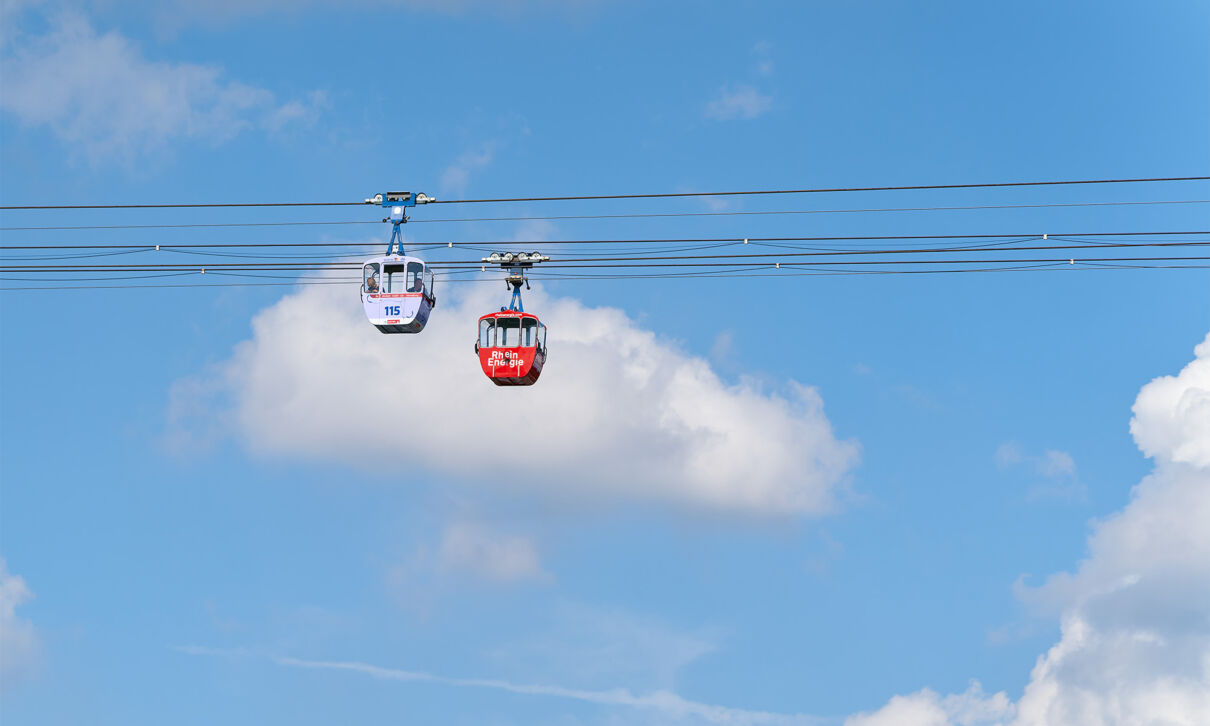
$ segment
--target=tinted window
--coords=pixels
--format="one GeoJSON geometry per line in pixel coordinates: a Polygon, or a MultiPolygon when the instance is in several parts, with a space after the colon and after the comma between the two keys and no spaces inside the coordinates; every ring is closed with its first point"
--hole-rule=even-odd
{"type": "Polygon", "coordinates": [[[387,264],[382,267],[386,279],[383,285],[383,292],[396,293],[406,292],[405,275],[405,266],[402,264],[387,264]]]}
{"type": "Polygon", "coordinates": [[[379,292],[379,265],[376,263],[365,264],[363,271],[363,281],[364,289],[368,292],[379,292]]]}
{"type": "Polygon", "coordinates": [[[424,265],[418,262],[409,262],[407,265],[407,290],[410,292],[422,292],[424,283],[423,276],[424,265]]]}
{"type": "Polygon", "coordinates": [[[519,345],[520,321],[518,318],[501,318],[497,320],[497,347],[515,347],[519,345]]]}

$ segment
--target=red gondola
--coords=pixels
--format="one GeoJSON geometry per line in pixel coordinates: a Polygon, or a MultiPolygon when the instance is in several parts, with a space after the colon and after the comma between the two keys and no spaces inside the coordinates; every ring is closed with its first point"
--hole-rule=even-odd
{"type": "Polygon", "coordinates": [[[529,286],[525,274],[534,264],[550,259],[537,252],[531,253],[494,253],[482,259],[485,263],[498,264],[508,272],[505,286],[512,290],[510,305],[479,318],[479,335],[475,348],[483,372],[498,386],[531,386],[538,380],[547,358],[546,327],[537,316],[523,311],[521,285],[529,286]]]}
{"type": "Polygon", "coordinates": [[[482,316],[479,320],[479,339],[475,346],[483,372],[498,386],[523,386],[532,385],[538,380],[547,357],[546,336],[546,326],[540,322],[536,315],[512,310],[504,310],[482,316]]]}

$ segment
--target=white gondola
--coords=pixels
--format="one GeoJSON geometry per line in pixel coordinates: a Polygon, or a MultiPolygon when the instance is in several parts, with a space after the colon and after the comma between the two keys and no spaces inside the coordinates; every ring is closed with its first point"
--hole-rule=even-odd
{"type": "Polygon", "coordinates": [[[435,201],[423,193],[414,195],[410,192],[386,192],[365,200],[367,204],[378,204],[391,209],[389,218],[383,220],[393,223],[391,238],[387,246],[386,255],[367,259],[363,266],[363,276],[360,290],[365,316],[381,333],[420,333],[425,326],[436,301],[433,274],[421,259],[404,254],[401,226],[408,220],[404,208],[435,201]]]}
{"type": "Polygon", "coordinates": [[[408,256],[392,255],[368,259],[363,266],[363,281],[361,289],[361,297],[366,317],[381,333],[419,333],[425,327],[435,302],[433,274],[420,259],[408,256]]]}

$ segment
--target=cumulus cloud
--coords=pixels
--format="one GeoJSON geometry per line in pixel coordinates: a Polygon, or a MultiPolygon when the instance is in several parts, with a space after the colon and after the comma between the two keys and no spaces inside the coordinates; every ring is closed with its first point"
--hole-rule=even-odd
{"type": "Polygon", "coordinates": [[[772,109],[772,98],[758,91],[755,87],[744,84],[724,85],[712,100],[707,103],[705,110],[705,117],[716,120],[754,119],[772,109]]]}
{"type": "MultiPolygon", "coordinates": [[[[1131,430],[1141,450],[1155,460],[1155,469],[1136,486],[1125,509],[1095,525],[1088,543],[1089,555],[1073,573],[1054,574],[1038,589],[1020,588],[1020,597],[1032,607],[1061,614],[1061,640],[1038,659],[1010,724],[1014,726],[1096,726],[1160,724],[1167,726],[1203,726],[1210,711],[1210,455],[1210,334],[1195,350],[1196,359],[1177,375],[1158,378],[1143,387],[1135,401],[1131,430]]],[[[963,724],[958,718],[922,708],[896,720],[905,726],[963,724]]],[[[923,692],[892,700],[883,711],[907,701],[926,702],[935,697],[923,692]]]]}
{"type": "MultiPolygon", "coordinates": [[[[568,499],[627,497],[706,509],[762,514],[820,514],[832,508],[848,471],[857,463],[857,444],[835,438],[816,390],[791,380],[781,392],[764,391],[756,382],[724,383],[705,360],[687,354],[613,308],[589,308],[572,299],[548,297],[535,289],[527,298],[527,308],[541,312],[550,329],[550,359],[537,385],[527,388],[497,388],[481,374],[473,349],[478,314],[498,308],[506,293],[494,287],[479,287],[461,299],[441,298],[427,329],[420,335],[381,335],[364,320],[354,286],[313,286],[289,295],[256,316],[251,337],[215,375],[229,402],[227,423],[253,452],[343,461],[374,472],[385,451],[396,451],[429,470],[497,489],[525,488],[568,499]]],[[[395,475],[405,484],[415,475],[411,467],[395,475]]],[[[211,389],[184,383],[181,388],[211,389]]]]}
{"type": "Polygon", "coordinates": [[[36,661],[39,650],[39,640],[31,622],[17,615],[16,609],[34,596],[22,577],[9,573],[5,559],[0,556],[0,691],[6,690],[36,661]]]}
{"type": "Polygon", "coordinates": [[[277,132],[286,126],[311,123],[326,100],[321,92],[282,104],[266,89],[223,78],[223,71],[215,66],[154,61],[145,57],[137,46],[117,32],[98,33],[84,16],[64,11],[50,20],[48,32],[38,36],[15,35],[7,44],[0,68],[0,108],[30,127],[48,127],[61,141],[93,162],[113,157],[129,160],[143,153],[164,148],[181,138],[221,143],[253,127],[277,132]]]}
{"type": "MultiPolygon", "coordinates": [[[[1210,336],[1196,348],[1196,360],[1177,375],[1159,378],[1140,389],[1130,427],[1141,449],[1155,460],[1155,469],[1132,490],[1130,501],[1120,512],[1096,524],[1088,542],[1088,556],[1073,572],[1054,575],[1038,588],[1022,588],[1019,594],[1028,605],[1061,614],[1060,641],[1038,658],[1022,697],[1014,703],[1004,693],[986,694],[976,681],[965,692],[943,696],[929,689],[894,697],[877,710],[848,717],[844,726],[1024,726],[1203,726],[1210,711],[1210,526],[1210,465],[1201,460],[1207,409],[1199,404],[1210,395],[1210,336]]],[[[641,695],[625,690],[600,691],[494,680],[452,679],[355,663],[277,659],[282,665],[359,672],[382,679],[425,681],[576,699],[606,705],[652,710],[667,718],[692,718],[711,723],[788,723],[811,720],[803,716],[739,710],[687,701],[668,690],[641,695]]],[[[1042,455],[1038,465],[1063,474],[1075,468],[1065,456],[1042,455]]],[[[597,314],[620,315],[617,311],[585,310],[568,301],[546,301],[551,308],[568,305],[586,320],[597,314]]],[[[684,367],[694,361],[671,349],[661,352],[684,367]]],[[[1009,446],[1002,457],[1010,464],[1024,459],[1009,446]]]]}
{"type": "Polygon", "coordinates": [[[1210,467],[1210,334],[1196,349],[1196,359],[1176,376],[1163,376],[1152,381],[1142,390],[1134,405],[1130,430],[1141,450],[1150,457],[1205,468],[1210,467]]]}

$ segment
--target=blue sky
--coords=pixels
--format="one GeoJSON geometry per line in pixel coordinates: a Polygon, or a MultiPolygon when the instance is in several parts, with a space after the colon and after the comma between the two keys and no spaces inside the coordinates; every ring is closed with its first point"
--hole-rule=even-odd
{"type": "MultiPolygon", "coordinates": [[[[1210,543],[1198,517],[1210,510],[1210,276],[1203,270],[542,282],[526,302],[550,322],[551,366],[533,390],[499,391],[483,380],[470,351],[475,317],[505,302],[499,281],[444,285],[431,325],[420,337],[380,336],[362,322],[355,294],[339,285],[0,292],[0,634],[3,638],[3,715],[9,723],[605,723],[1092,724],[1160,717],[1192,725],[1210,704],[1210,543]]],[[[597,3],[258,3],[5,3],[0,59],[0,196],[6,204],[351,200],[403,187],[447,198],[1205,175],[1210,167],[1210,11],[1204,3],[597,3]]],[[[409,225],[409,240],[1021,233],[1207,229],[1206,204],[409,225]]],[[[446,216],[751,211],[1210,199],[1210,185],[1204,183],[419,208],[414,220],[446,216]]],[[[2,232],[6,244],[386,241],[384,226],[2,232]]],[[[376,209],[5,212],[3,226],[379,219],[376,209]]]]}

